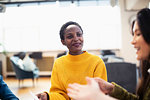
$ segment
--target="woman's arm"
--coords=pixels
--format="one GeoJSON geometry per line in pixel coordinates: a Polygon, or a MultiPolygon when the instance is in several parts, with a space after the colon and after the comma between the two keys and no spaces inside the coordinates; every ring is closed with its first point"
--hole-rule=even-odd
{"type": "Polygon", "coordinates": [[[138,96],[134,95],[135,94],[130,93],[126,90],[120,86],[113,82],[111,83],[107,82],[104,80],[100,78],[94,78],[98,83],[99,84],[99,88],[101,89],[103,93],[110,95],[112,97],[123,100],[138,100],[138,96]]]}
{"type": "Polygon", "coordinates": [[[107,72],[106,67],[102,59],[101,58],[97,58],[97,63],[95,67],[95,69],[93,75],[94,73],[94,77],[98,77],[103,79],[103,80],[107,81],[107,72]]]}

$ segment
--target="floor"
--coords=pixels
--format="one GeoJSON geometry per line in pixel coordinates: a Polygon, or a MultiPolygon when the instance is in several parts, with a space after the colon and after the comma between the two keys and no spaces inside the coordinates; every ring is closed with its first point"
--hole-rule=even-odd
{"type": "Polygon", "coordinates": [[[30,91],[34,94],[40,93],[44,91],[47,91],[48,92],[50,88],[50,77],[40,77],[37,82],[35,79],[35,84],[33,87],[32,79],[27,79],[20,83],[20,87],[19,88],[19,83],[17,79],[14,77],[9,77],[5,79],[4,80],[15,95],[21,100],[34,100],[32,95],[31,95],[30,91]]]}

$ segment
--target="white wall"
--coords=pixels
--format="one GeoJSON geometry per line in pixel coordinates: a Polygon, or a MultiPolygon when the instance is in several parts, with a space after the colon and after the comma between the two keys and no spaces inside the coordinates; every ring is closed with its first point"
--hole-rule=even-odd
{"type": "Polygon", "coordinates": [[[122,46],[120,56],[121,56],[126,60],[124,61],[135,63],[138,65],[138,61],[136,59],[136,55],[135,50],[131,44],[132,36],[130,30],[131,27],[129,21],[130,17],[136,14],[138,12],[136,11],[129,11],[125,10],[125,0],[119,0],[119,4],[121,13],[121,23],[122,27],[121,25],[122,39],[122,46]]]}

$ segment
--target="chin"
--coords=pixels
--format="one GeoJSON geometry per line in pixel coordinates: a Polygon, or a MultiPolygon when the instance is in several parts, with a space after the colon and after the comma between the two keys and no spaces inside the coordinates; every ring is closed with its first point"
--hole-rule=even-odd
{"type": "Polygon", "coordinates": [[[137,60],[147,60],[147,58],[141,57],[137,57],[137,60]]]}
{"type": "Polygon", "coordinates": [[[137,60],[142,60],[138,58],[137,58],[137,60]]]}
{"type": "Polygon", "coordinates": [[[137,60],[142,60],[141,57],[137,56],[137,58],[136,56],[137,60]]]}

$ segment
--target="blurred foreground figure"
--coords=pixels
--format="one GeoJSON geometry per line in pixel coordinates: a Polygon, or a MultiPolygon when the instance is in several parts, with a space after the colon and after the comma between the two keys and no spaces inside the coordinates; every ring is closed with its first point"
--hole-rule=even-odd
{"type": "Polygon", "coordinates": [[[19,100],[12,92],[7,85],[3,80],[2,76],[0,74],[0,100],[19,100]]]}

